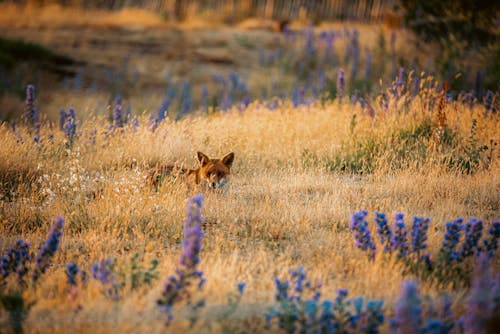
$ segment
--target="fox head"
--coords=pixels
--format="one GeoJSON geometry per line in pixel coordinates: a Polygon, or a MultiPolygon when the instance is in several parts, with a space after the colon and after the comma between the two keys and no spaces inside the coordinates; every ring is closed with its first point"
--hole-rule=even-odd
{"type": "Polygon", "coordinates": [[[200,163],[199,176],[201,182],[203,186],[207,186],[211,189],[218,189],[225,190],[228,185],[230,177],[230,169],[234,160],[234,154],[233,152],[226,154],[223,158],[219,159],[215,158],[215,159],[210,158],[202,152],[197,152],[198,159],[200,163]]]}

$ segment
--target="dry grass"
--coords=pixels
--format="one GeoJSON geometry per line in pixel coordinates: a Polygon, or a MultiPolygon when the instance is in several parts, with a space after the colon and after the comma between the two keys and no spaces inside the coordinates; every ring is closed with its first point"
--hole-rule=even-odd
{"type": "Polygon", "coordinates": [[[0,20],[1,24],[11,27],[27,28],[66,27],[85,27],[89,26],[100,27],[132,26],[147,27],[163,27],[167,25],[159,16],[151,12],[135,8],[126,8],[119,11],[113,12],[101,10],[84,10],[74,7],[65,7],[55,4],[40,6],[34,4],[30,4],[23,6],[12,4],[0,4],[0,20]]]}
{"type": "MultiPolygon", "coordinates": [[[[209,280],[204,291],[208,304],[204,319],[192,332],[218,332],[226,329],[263,332],[262,320],[255,320],[274,299],[273,276],[284,277],[290,268],[305,265],[310,278],[322,280],[324,296],[331,299],[339,288],[348,288],[351,294],[385,299],[390,308],[404,278],[398,264],[385,262],[381,257],[370,263],[362,252],[355,249],[348,225],[350,214],[357,210],[384,211],[390,216],[400,212],[431,217],[432,221],[429,237],[430,251],[436,253],[443,234],[443,222],[461,216],[477,216],[489,222],[499,218],[500,187],[498,159],[494,159],[488,169],[469,175],[446,171],[435,163],[440,150],[417,167],[397,171],[384,168],[384,156],[380,156],[379,169],[369,175],[359,176],[330,172],[321,163],[303,164],[304,149],[322,157],[333,156],[340,148],[351,150],[354,139],[350,129],[352,114],[357,114],[356,138],[383,138],[402,127],[411,128],[425,118],[415,100],[406,114],[378,112],[374,119],[348,104],[341,105],[335,102],[292,109],[288,103],[271,112],[254,102],[244,113],[236,111],[208,116],[190,117],[178,122],[166,121],[154,134],[143,125],[135,132],[128,128],[104,140],[105,125],[102,118],[89,118],[80,125],[81,136],[70,151],[65,148],[63,134],[56,130],[53,144],[46,139],[51,130],[44,127],[42,145],[32,144],[26,131],[21,129],[22,144],[7,125],[0,126],[0,169],[5,195],[9,186],[9,198],[0,198],[0,249],[4,250],[19,238],[30,241],[33,246],[39,245],[45,237],[54,217],[60,213],[66,220],[62,245],[52,267],[38,286],[26,289],[26,300],[36,300],[24,327],[32,333],[77,331],[114,332],[118,329],[128,332],[164,332],[162,317],[155,304],[167,275],[174,271],[179,257],[186,200],[193,193],[184,184],[165,184],[157,194],[144,183],[147,167],[160,160],[195,165],[195,152],[199,149],[214,157],[233,150],[236,154],[230,190],[225,195],[206,193],[203,211],[206,222],[200,266],[209,280]],[[66,262],[75,261],[86,270],[99,259],[113,257],[125,271],[132,255],[138,252],[147,264],[154,257],[160,260],[160,278],[149,288],[132,291],[126,285],[121,302],[112,302],[101,295],[99,284],[94,280],[73,300],[67,297],[64,269],[66,262]],[[230,322],[217,320],[220,305],[241,279],[249,283],[241,306],[230,322]],[[91,144],[91,132],[95,128],[97,132],[96,144],[91,144]],[[76,313],[77,304],[84,308],[76,313]]],[[[483,107],[464,109],[447,106],[448,125],[464,140],[468,138],[472,119],[478,119],[476,140],[481,144],[498,139],[499,118],[483,117],[483,107]]],[[[455,308],[460,312],[465,290],[447,290],[453,294],[455,308]]],[[[434,295],[439,292],[434,285],[423,284],[424,293],[434,295]]],[[[173,329],[187,330],[187,323],[177,321],[173,329]]]]}

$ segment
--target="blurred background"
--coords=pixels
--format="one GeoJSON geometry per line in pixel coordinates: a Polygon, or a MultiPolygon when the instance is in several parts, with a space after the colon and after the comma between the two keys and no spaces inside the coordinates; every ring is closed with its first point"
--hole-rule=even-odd
{"type": "Polygon", "coordinates": [[[255,101],[270,109],[276,108],[285,101],[291,101],[294,107],[346,95],[354,104],[358,101],[376,103],[387,88],[401,86],[404,81],[407,92],[416,94],[423,78],[430,75],[443,85],[449,99],[465,99],[482,103],[485,98],[497,101],[500,79],[499,2],[458,0],[288,0],[92,0],[0,1],[0,120],[13,121],[23,113],[27,84],[34,84],[38,107],[44,116],[55,121],[61,108],[77,106],[81,118],[109,113],[111,105],[119,101],[128,114],[145,115],[151,118],[171,117],[177,119],[193,114],[218,112],[236,108],[242,110],[255,101]]]}

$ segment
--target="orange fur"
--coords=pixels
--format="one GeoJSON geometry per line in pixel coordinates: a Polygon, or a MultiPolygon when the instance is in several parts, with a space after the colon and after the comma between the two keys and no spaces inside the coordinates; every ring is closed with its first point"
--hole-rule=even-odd
{"type": "Polygon", "coordinates": [[[200,164],[199,168],[195,169],[189,169],[173,165],[162,165],[155,168],[150,171],[148,177],[152,185],[153,185],[157,190],[165,177],[170,177],[174,179],[180,176],[183,176],[189,178],[194,178],[194,183],[203,187],[216,190],[224,190],[228,186],[232,164],[234,160],[234,153],[232,152],[227,154],[222,158],[210,158],[202,152],[197,152],[197,156],[200,164]]]}

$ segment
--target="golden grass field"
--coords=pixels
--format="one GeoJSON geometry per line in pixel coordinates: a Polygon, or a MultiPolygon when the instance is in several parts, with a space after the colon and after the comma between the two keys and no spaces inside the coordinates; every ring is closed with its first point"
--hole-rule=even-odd
{"type": "MultiPolygon", "coordinates": [[[[32,144],[25,128],[19,129],[25,142],[19,145],[12,130],[5,124],[0,127],[0,169],[5,181],[11,182],[13,200],[1,199],[0,249],[5,249],[21,237],[35,246],[43,242],[55,216],[59,214],[66,220],[62,242],[51,267],[38,286],[29,286],[24,292],[26,300],[36,300],[25,323],[25,331],[32,333],[61,332],[114,332],[118,330],[140,333],[165,331],[163,317],[155,304],[167,276],[175,271],[180,253],[186,198],[196,192],[181,183],[165,184],[157,193],[144,181],[149,167],[157,162],[172,162],[195,166],[195,152],[200,149],[211,156],[221,156],[230,150],[236,153],[230,189],[226,194],[206,193],[202,213],[206,221],[200,267],[208,279],[203,293],[208,301],[205,313],[192,332],[263,331],[262,313],[273,300],[273,276],[285,277],[290,268],[304,265],[310,278],[322,280],[324,298],[335,295],[336,288],[348,288],[351,295],[386,299],[386,307],[390,308],[404,278],[396,262],[380,258],[370,263],[365,254],[355,248],[348,226],[350,214],[361,209],[369,210],[371,218],[375,211],[385,211],[391,218],[397,212],[404,212],[408,220],[414,215],[430,216],[429,249],[437,253],[446,222],[459,216],[476,216],[488,223],[499,218],[499,168],[496,150],[490,166],[471,175],[445,170],[436,163],[442,153],[438,147],[418,166],[409,161],[407,168],[393,170],[383,154],[377,158],[377,169],[370,175],[352,175],[325,170],[320,161],[304,163],[304,150],[318,157],[332,156],[336,152],[353,150],[353,141],[368,137],[387,138],[388,134],[399,129],[416,127],[424,118],[433,118],[432,113],[423,112],[416,97],[407,113],[377,110],[374,118],[362,113],[360,109],[337,101],[293,109],[286,103],[273,112],[254,102],[247,110],[187,118],[176,122],[168,120],[153,133],[143,123],[135,133],[127,127],[104,140],[105,124],[101,116],[81,123],[79,138],[71,149],[65,149],[63,132],[42,128],[42,139],[54,131],[54,141],[32,144]],[[159,277],[151,286],[133,292],[127,285],[119,302],[110,300],[101,295],[100,286],[94,279],[72,299],[68,299],[64,265],[73,260],[84,270],[100,259],[111,257],[126,270],[131,257],[137,251],[146,265],[153,258],[159,258],[159,277]],[[217,311],[240,280],[248,283],[241,305],[230,320],[218,321],[217,311]],[[97,129],[97,143],[91,145],[88,138],[92,129],[97,129]],[[358,115],[354,133],[351,129],[352,114],[358,115]]],[[[499,117],[485,117],[482,105],[469,109],[462,105],[449,104],[445,109],[448,125],[465,141],[469,136],[472,119],[477,119],[477,141],[484,144],[498,139],[499,117]]],[[[422,292],[433,296],[443,291],[451,292],[457,313],[462,311],[466,290],[423,283],[422,292]]],[[[186,322],[176,320],[170,329],[188,330],[186,322]]]]}
{"type": "MultiPolygon", "coordinates": [[[[349,223],[351,214],[362,209],[368,210],[373,235],[373,216],[376,211],[386,212],[390,223],[397,212],[403,212],[408,225],[414,215],[430,217],[431,223],[428,235],[429,252],[435,256],[440,248],[446,222],[459,217],[478,217],[487,224],[500,218],[500,165],[498,157],[500,118],[489,111],[477,100],[474,106],[451,100],[438,112],[438,94],[425,86],[429,81],[422,80],[421,94],[413,98],[408,94],[398,101],[391,100],[387,110],[382,109],[375,97],[369,101],[375,110],[373,117],[347,99],[318,101],[294,109],[290,100],[281,101],[277,109],[269,110],[264,103],[255,100],[243,112],[235,108],[227,112],[194,113],[177,121],[168,117],[153,133],[148,126],[148,114],[157,109],[160,94],[146,98],[132,94],[124,99],[136,107],[140,125],[135,131],[128,125],[110,132],[108,119],[99,105],[108,95],[74,93],[62,90],[36,100],[45,117],[41,130],[42,143],[33,143],[31,128],[21,124],[14,129],[6,122],[0,124],[0,252],[21,239],[30,242],[33,252],[43,243],[56,216],[61,215],[65,220],[62,241],[49,269],[36,285],[31,282],[21,290],[25,303],[33,303],[23,326],[26,333],[113,333],[118,332],[143,333],[265,333],[263,314],[274,301],[274,277],[285,277],[291,269],[303,265],[310,279],[321,281],[323,298],[334,298],[339,288],[349,289],[349,295],[384,300],[386,315],[391,317],[402,282],[413,276],[403,274],[403,266],[393,258],[377,256],[373,262],[355,246],[349,223]],[[174,308],[174,322],[166,328],[166,318],[156,304],[168,276],[175,272],[181,254],[187,199],[199,191],[182,182],[164,183],[157,193],[146,181],[149,169],[160,162],[196,167],[196,151],[202,151],[211,157],[221,157],[229,151],[236,153],[228,193],[205,192],[202,214],[205,219],[200,268],[208,280],[201,294],[207,303],[194,327],[190,327],[184,305],[174,308]],[[118,301],[105,297],[100,282],[91,278],[88,285],[70,293],[65,274],[66,263],[74,262],[89,273],[93,263],[106,258],[115,259],[118,270],[129,276],[131,259],[136,252],[145,268],[155,258],[159,260],[157,280],[133,290],[128,280],[118,301]],[[58,108],[74,106],[77,114],[77,138],[71,147],[55,120],[58,108]],[[235,313],[225,317],[228,294],[235,293],[237,282],[247,281],[245,293],[235,313]],[[475,159],[471,174],[447,166],[443,160],[461,157],[475,159]],[[362,173],[343,172],[335,162],[355,159],[359,153],[362,173]],[[407,144],[417,135],[403,136],[401,132],[413,134],[424,125],[429,125],[430,136],[417,137],[417,144],[407,144]],[[450,143],[440,136],[443,130],[453,135],[450,143]],[[364,169],[365,155],[370,155],[369,173],[364,169]],[[484,151],[476,152],[481,145],[488,146],[484,151]],[[416,146],[426,152],[412,151],[416,146]]],[[[143,29],[168,27],[169,23],[141,11],[126,10],[112,15],[98,12],[83,13],[54,6],[46,10],[3,5],[0,14],[1,25],[17,29],[81,27],[105,27],[135,24],[143,29]]],[[[430,281],[420,284],[422,294],[436,297],[445,292],[452,296],[454,312],[463,314],[469,288],[430,281]]],[[[364,43],[373,44],[380,27],[359,26],[364,43]]],[[[8,332],[6,311],[0,308],[0,333],[8,332]]],[[[207,26],[197,21],[180,28],[187,30],[207,26]]],[[[9,108],[22,113],[23,103],[15,100],[9,108]]],[[[498,253],[491,266],[498,273],[500,266],[498,253]]],[[[4,291],[16,291],[17,285],[10,280],[4,291]]],[[[269,76],[260,74],[249,81],[267,81],[269,76]]],[[[404,39],[398,39],[398,48],[404,49],[404,39]]],[[[382,328],[388,332],[388,318],[382,328]]]]}

